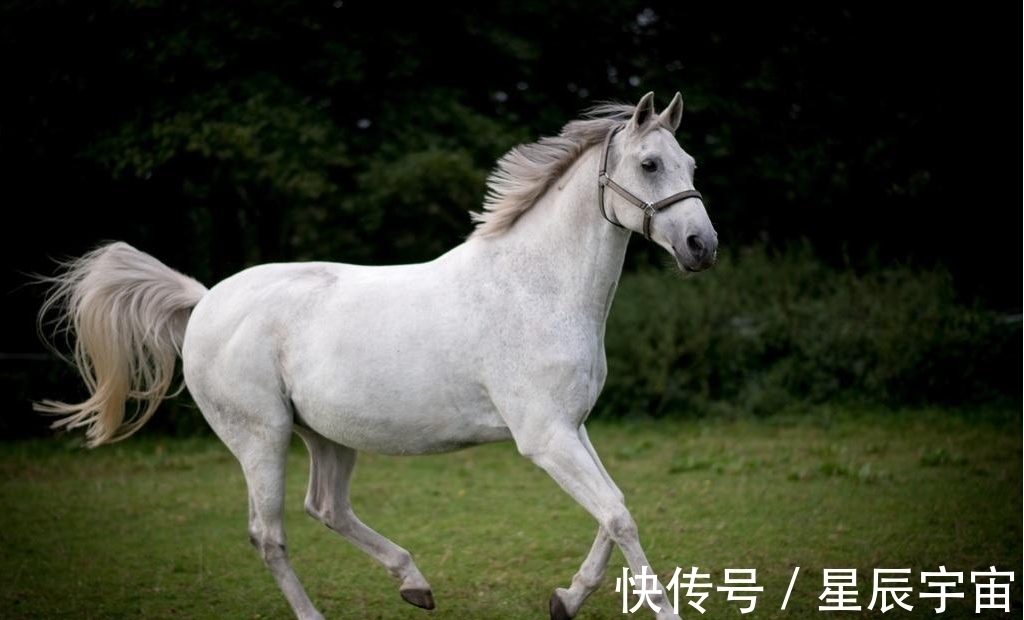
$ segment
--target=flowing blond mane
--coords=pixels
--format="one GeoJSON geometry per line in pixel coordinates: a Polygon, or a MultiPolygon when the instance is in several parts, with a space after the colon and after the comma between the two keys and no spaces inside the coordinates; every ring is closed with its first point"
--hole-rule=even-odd
{"type": "Polygon", "coordinates": [[[477,226],[470,237],[482,237],[498,235],[510,229],[521,215],[531,208],[540,196],[568,170],[585,150],[603,141],[609,131],[629,119],[635,111],[635,106],[626,104],[603,104],[590,109],[582,119],[569,122],[557,136],[542,138],[536,142],[518,145],[506,153],[497,163],[487,180],[488,190],[483,206],[484,210],[470,215],[477,226]]]}

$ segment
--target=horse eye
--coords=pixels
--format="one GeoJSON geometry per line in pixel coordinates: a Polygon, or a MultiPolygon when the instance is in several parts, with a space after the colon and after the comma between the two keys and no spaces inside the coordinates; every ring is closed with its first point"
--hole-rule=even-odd
{"type": "Polygon", "coordinates": [[[641,166],[644,171],[649,173],[657,171],[658,165],[656,161],[648,159],[646,159],[641,162],[641,166]]]}

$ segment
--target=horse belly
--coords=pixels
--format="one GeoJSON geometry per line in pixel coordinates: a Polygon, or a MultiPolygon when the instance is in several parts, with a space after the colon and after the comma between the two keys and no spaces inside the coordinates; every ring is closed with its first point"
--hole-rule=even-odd
{"type": "Polygon", "coordinates": [[[323,382],[295,387],[292,396],[297,422],[338,443],[358,450],[389,454],[417,454],[447,452],[473,445],[510,439],[509,430],[483,390],[469,381],[453,381],[436,367],[422,367],[418,372],[413,365],[400,373],[380,372],[371,367],[339,368],[332,374],[335,378],[328,388],[323,382]]]}

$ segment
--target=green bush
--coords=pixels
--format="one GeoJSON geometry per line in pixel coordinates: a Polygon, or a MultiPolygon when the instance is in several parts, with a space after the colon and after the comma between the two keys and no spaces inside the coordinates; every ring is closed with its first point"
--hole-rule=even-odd
{"type": "MultiPolygon", "coordinates": [[[[773,255],[760,246],[723,254],[713,270],[684,278],[672,269],[642,267],[624,272],[607,327],[608,377],[594,417],[733,415],[737,413],[758,416],[801,412],[821,403],[868,403],[898,406],[931,405],[959,406],[1019,402],[1018,368],[1021,325],[957,300],[951,277],[944,271],[891,266],[862,271],[829,269],[805,247],[773,255]]],[[[148,424],[145,432],[178,435],[207,433],[205,422],[186,392],[163,404],[164,411],[148,424]]],[[[0,436],[13,436],[43,432],[44,419],[30,411],[25,396],[0,419],[0,436]]],[[[37,377],[32,399],[40,394],[67,399],[83,398],[78,378],[62,365],[59,374],[37,377]]]]}
{"type": "Polygon", "coordinates": [[[714,270],[684,279],[671,271],[644,269],[623,275],[605,336],[610,372],[595,416],[696,415],[721,407],[761,416],[830,401],[860,401],[899,405],[926,404],[962,405],[1017,398],[1016,370],[1021,333],[1019,322],[1009,323],[988,312],[958,302],[951,277],[944,270],[886,266],[866,271],[828,268],[803,247],[772,255],[764,247],[751,247],[723,256],[714,270]]]}

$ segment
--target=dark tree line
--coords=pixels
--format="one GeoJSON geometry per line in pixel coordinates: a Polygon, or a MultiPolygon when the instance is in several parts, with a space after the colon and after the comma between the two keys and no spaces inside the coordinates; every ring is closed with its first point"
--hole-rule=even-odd
{"type": "MultiPolygon", "coordinates": [[[[952,272],[961,295],[998,309],[1020,308],[1016,189],[1003,143],[1012,98],[1003,67],[1010,57],[1009,18],[978,10],[819,6],[798,10],[725,4],[622,0],[417,3],[406,6],[360,0],[297,2],[199,3],[144,0],[98,3],[6,0],[0,7],[0,43],[4,93],[0,100],[0,155],[6,324],[0,351],[39,351],[32,325],[38,290],[20,288],[26,272],[51,270],[51,258],[80,253],[107,239],[124,239],[210,284],[247,265],[272,260],[319,259],[379,263],[427,260],[460,241],[471,230],[467,212],[479,208],[493,161],[514,144],[553,133],[593,103],[634,100],[652,90],[662,106],[679,90],[687,103],[679,140],[699,161],[698,186],[705,195],[726,251],[756,242],[777,248],[806,239],[825,262],[868,267],[895,262],[941,265],[952,272]]],[[[636,243],[629,264],[645,261],[648,250],[636,243]]]]}

